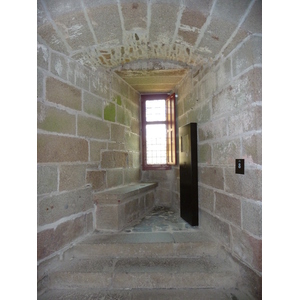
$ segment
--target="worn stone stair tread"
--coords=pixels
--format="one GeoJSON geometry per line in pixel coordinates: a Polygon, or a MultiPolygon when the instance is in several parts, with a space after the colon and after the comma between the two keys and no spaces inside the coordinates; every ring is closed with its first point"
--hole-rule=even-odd
{"type": "Polygon", "coordinates": [[[204,232],[200,231],[192,232],[147,232],[139,233],[141,232],[128,233],[124,232],[111,234],[99,233],[98,232],[91,235],[80,244],[113,244],[136,243],[169,243],[200,242],[214,242],[214,240],[204,232]]]}
{"type": "Polygon", "coordinates": [[[62,300],[66,299],[71,300],[106,300],[110,299],[121,300],[160,300],[183,300],[181,299],[198,300],[252,300],[254,299],[236,289],[213,289],[206,288],[202,289],[118,289],[111,290],[107,289],[88,289],[72,290],[68,289],[56,290],[49,290],[37,299],[40,300],[49,300],[58,299],[62,300]]]}
{"type": "Polygon", "coordinates": [[[232,269],[230,263],[225,260],[216,257],[202,256],[203,257],[191,258],[173,257],[165,258],[146,258],[142,257],[130,258],[101,258],[92,260],[84,259],[75,259],[71,261],[62,262],[60,266],[57,268],[56,272],[78,272],[82,273],[97,272],[149,272],[158,270],[163,273],[168,272],[180,272],[184,271],[189,272],[215,272],[215,271],[232,269]]]}
{"type": "Polygon", "coordinates": [[[219,245],[210,237],[203,232],[199,231],[199,232],[147,233],[129,233],[107,234],[96,233],[90,236],[80,243],[75,246],[65,253],[65,258],[68,259],[75,257],[80,258],[88,258],[93,259],[100,256],[103,257],[144,257],[185,256],[197,257],[209,252],[212,255],[217,255],[220,251],[219,245]]]}
{"type": "Polygon", "coordinates": [[[117,288],[136,288],[140,287],[147,288],[182,288],[186,287],[190,288],[205,287],[231,287],[235,286],[235,280],[236,276],[232,267],[228,262],[216,257],[205,256],[198,258],[129,258],[113,259],[103,258],[96,260],[84,260],[84,259],[69,261],[61,264],[56,271],[49,275],[48,283],[50,288],[54,289],[83,287],[96,288],[96,287],[107,288],[112,287],[117,288]]]}

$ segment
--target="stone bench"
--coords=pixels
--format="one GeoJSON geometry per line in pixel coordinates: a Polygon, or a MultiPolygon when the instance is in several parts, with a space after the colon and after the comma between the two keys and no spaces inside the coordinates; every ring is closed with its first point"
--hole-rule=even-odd
{"type": "Polygon", "coordinates": [[[155,190],[159,183],[138,183],[107,190],[102,192],[98,192],[93,195],[93,199],[96,206],[96,230],[113,231],[120,231],[126,227],[135,224],[149,212],[152,210],[155,204],[155,190]]]}

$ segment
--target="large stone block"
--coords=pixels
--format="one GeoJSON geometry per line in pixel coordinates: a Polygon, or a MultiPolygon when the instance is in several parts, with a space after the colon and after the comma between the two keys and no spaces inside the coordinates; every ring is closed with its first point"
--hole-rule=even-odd
{"type": "MultiPolygon", "coordinates": [[[[178,32],[178,36],[185,42],[191,45],[192,46],[194,46],[197,40],[199,34],[197,32],[186,30],[179,29],[178,32]]],[[[187,51],[189,51],[188,49],[187,51]]]]}
{"type": "Polygon", "coordinates": [[[104,190],[106,187],[106,171],[100,170],[87,170],[86,175],[86,182],[91,184],[93,190],[104,190]]]}
{"type": "Polygon", "coordinates": [[[52,24],[48,22],[46,22],[46,23],[38,27],[37,30],[38,35],[45,41],[50,48],[61,53],[68,54],[68,50],[64,42],[61,38],[57,33],[52,24]]]}
{"type": "Polygon", "coordinates": [[[139,198],[136,198],[124,204],[125,208],[124,212],[125,214],[125,220],[128,225],[134,221],[139,218],[139,208],[140,210],[139,202],[139,198]]]}
{"type": "Polygon", "coordinates": [[[156,204],[161,206],[170,207],[172,206],[172,193],[170,189],[161,188],[159,187],[156,192],[156,198],[157,203],[156,204]]]}
{"type": "Polygon", "coordinates": [[[124,170],[124,184],[129,184],[135,182],[139,182],[140,180],[140,168],[128,168],[124,170]]]}
{"type": "Polygon", "coordinates": [[[102,118],[103,114],[103,101],[101,98],[89,93],[84,91],[83,94],[83,108],[84,112],[89,113],[87,114],[93,115],[99,118],[102,118]]]}
{"type": "Polygon", "coordinates": [[[249,232],[254,235],[260,237],[262,236],[262,203],[259,201],[243,201],[242,204],[242,227],[245,231],[249,232]]]}
{"type": "Polygon", "coordinates": [[[131,122],[132,116],[130,111],[120,106],[117,106],[116,115],[116,121],[117,123],[122,124],[126,126],[130,126],[131,124],[131,122]]]}
{"type": "Polygon", "coordinates": [[[59,54],[55,52],[51,51],[51,60],[50,69],[53,74],[67,81],[68,79],[68,60],[66,56],[59,54]]]}
{"type": "Polygon", "coordinates": [[[38,134],[37,141],[37,161],[41,163],[44,162],[70,162],[79,161],[83,162],[88,161],[88,143],[86,140],[79,138],[42,134],[38,134]]]}
{"type": "Polygon", "coordinates": [[[224,187],[224,181],[223,170],[222,168],[214,167],[205,167],[201,166],[203,167],[199,167],[198,173],[199,179],[200,182],[215,188],[222,189],[223,191],[224,187]]]}
{"type": "Polygon", "coordinates": [[[201,145],[198,145],[198,162],[203,163],[210,164],[211,162],[211,145],[209,144],[205,144],[201,145]]]}
{"type": "Polygon", "coordinates": [[[97,225],[96,223],[96,228],[100,230],[106,230],[117,231],[124,226],[125,222],[124,217],[125,219],[124,205],[117,206],[113,205],[97,205],[96,215],[97,225]]]}
{"type": "Polygon", "coordinates": [[[214,193],[212,189],[209,189],[202,186],[199,186],[198,189],[198,195],[199,207],[202,208],[203,208],[212,212],[214,211],[214,201],[215,203],[214,197],[214,193]]]}
{"type": "Polygon", "coordinates": [[[74,165],[61,165],[59,168],[60,173],[59,180],[59,191],[73,190],[78,188],[82,188],[85,184],[86,170],[86,165],[84,164],[76,165],[72,164],[74,165]]]}
{"type": "Polygon", "coordinates": [[[138,135],[140,134],[140,123],[138,119],[132,118],[131,117],[131,121],[130,128],[131,132],[132,132],[138,135]]]}
{"type": "Polygon", "coordinates": [[[198,137],[198,141],[201,142],[201,141],[221,138],[227,136],[227,117],[225,118],[221,118],[208,123],[202,124],[200,124],[198,128],[199,128],[198,133],[199,131],[198,137]]]}
{"type": "Polygon", "coordinates": [[[248,68],[255,65],[261,65],[262,63],[262,38],[261,36],[251,35],[243,44],[232,56],[232,64],[233,76],[236,76],[241,73],[248,68]]]}
{"type": "Polygon", "coordinates": [[[205,10],[206,14],[203,13],[203,7],[208,3],[203,3],[203,5],[202,7],[202,2],[201,4],[201,12],[197,10],[194,10],[187,8],[183,11],[181,18],[181,23],[182,25],[186,25],[191,27],[195,27],[199,29],[203,26],[206,20],[208,13],[209,13],[207,9],[206,12],[205,10]]]}
{"type": "Polygon", "coordinates": [[[199,99],[201,102],[206,101],[211,98],[214,94],[216,90],[217,86],[217,80],[216,73],[211,71],[212,72],[209,72],[201,82],[199,87],[200,91],[199,95],[199,99]]]}
{"type": "Polygon", "coordinates": [[[223,142],[214,143],[212,146],[212,150],[213,164],[218,165],[233,165],[235,161],[235,159],[240,157],[241,155],[241,147],[239,138],[234,140],[231,140],[223,142]]]}
{"type": "Polygon", "coordinates": [[[108,121],[115,122],[116,120],[116,108],[115,103],[110,103],[106,105],[104,109],[104,119],[108,121]]]}
{"type": "Polygon", "coordinates": [[[125,30],[129,31],[134,29],[137,28],[142,28],[147,29],[147,1],[143,0],[145,1],[139,1],[139,3],[124,3],[124,1],[121,5],[122,13],[124,20],[124,24],[125,30]]]}
{"type": "Polygon", "coordinates": [[[232,250],[235,255],[252,267],[255,271],[262,272],[262,239],[257,239],[251,236],[245,232],[238,228],[231,226],[232,234],[232,250]]]}
{"type": "Polygon", "coordinates": [[[68,78],[70,82],[71,82],[78,87],[86,90],[87,91],[91,90],[90,89],[90,81],[91,71],[80,64],[76,61],[70,61],[69,63],[69,67],[68,78]]]}
{"type": "Polygon", "coordinates": [[[37,169],[37,195],[44,194],[58,191],[58,171],[56,166],[38,166],[37,169]]]}
{"type": "Polygon", "coordinates": [[[156,2],[151,5],[151,12],[152,16],[155,16],[155,22],[152,21],[151,23],[149,35],[150,41],[156,41],[159,43],[170,44],[172,40],[174,33],[174,25],[177,21],[177,14],[180,8],[178,3],[166,3],[156,2]]]}
{"type": "Polygon", "coordinates": [[[139,101],[137,105],[132,99],[125,99],[124,104],[125,102],[125,108],[131,113],[132,117],[138,120],[140,119],[140,106],[139,101]]]}
{"type": "Polygon", "coordinates": [[[140,149],[140,140],[139,135],[134,134],[129,132],[125,132],[125,146],[127,150],[132,151],[137,151],[137,153],[140,149]]]}
{"type": "Polygon", "coordinates": [[[105,72],[101,71],[97,72],[91,73],[90,78],[90,92],[97,96],[99,96],[104,99],[107,100],[109,99],[110,93],[110,85],[108,76],[105,72]]]}
{"type": "MultiPolygon", "coordinates": [[[[229,0],[230,1],[224,0],[215,4],[211,15],[211,19],[207,29],[200,43],[200,47],[205,47],[214,53],[219,53],[221,50],[223,45],[230,39],[238,25],[241,19],[244,15],[246,10],[249,5],[250,1],[241,1],[237,2],[229,0]],[[223,16],[226,15],[226,18],[219,16],[223,16]]],[[[204,53],[205,57],[209,57],[209,52],[204,53]]]]}
{"type": "Polygon", "coordinates": [[[235,174],[235,168],[225,168],[225,190],[230,193],[244,197],[249,199],[258,200],[262,200],[262,170],[256,169],[247,169],[247,163],[245,169],[245,174],[241,175],[242,174],[235,174]]]}
{"type": "Polygon", "coordinates": [[[228,119],[228,134],[232,136],[242,134],[248,131],[259,130],[261,130],[262,126],[262,110],[261,106],[256,106],[256,105],[249,108],[249,106],[246,110],[238,112],[237,114],[231,115],[228,119]]]}
{"type": "Polygon", "coordinates": [[[77,124],[78,135],[81,136],[88,137],[96,139],[104,139],[106,140],[110,138],[110,127],[108,123],[100,120],[84,116],[79,115],[78,117],[77,124]]]}
{"type": "Polygon", "coordinates": [[[123,168],[127,167],[128,163],[128,154],[127,152],[111,151],[104,151],[106,152],[102,152],[102,156],[101,165],[102,168],[119,168],[123,167],[123,168]]]}
{"type": "Polygon", "coordinates": [[[41,227],[41,225],[49,224],[55,222],[64,217],[70,216],[77,213],[86,211],[92,208],[93,206],[91,191],[91,188],[83,188],[85,189],[74,190],[70,192],[65,192],[58,194],[41,197],[39,197],[38,202],[38,223],[41,227]]]}
{"type": "Polygon", "coordinates": [[[123,96],[126,98],[128,98],[129,86],[123,79],[116,74],[114,74],[116,73],[112,74],[112,84],[111,86],[114,91],[123,96]]]}
{"type": "Polygon", "coordinates": [[[226,48],[224,49],[223,53],[224,57],[225,57],[237,48],[243,41],[247,36],[251,34],[251,32],[247,32],[246,30],[239,28],[237,32],[234,36],[230,41],[226,48]]]}
{"type": "Polygon", "coordinates": [[[200,214],[200,224],[201,228],[202,228],[214,237],[218,239],[220,243],[228,247],[230,246],[230,230],[229,225],[225,222],[224,222],[207,212],[201,209],[200,214]]]}
{"type": "Polygon", "coordinates": [[[46,100],[58,104],[77,110],[81,110],[82,103],[81,98],[81,91],[78,89],[61,81],[58,80],[51,77],[46,78],[46,100]]]}
{"type": "Polygon", "coordinates": [[[99,5],[99,1],[89,1],[85,2],[86,8],[87,13],[93,27],[97,40],[103,43],[111,42],[120,43],[122,42],[122,29],[119,12],[118,6],[116,1],[109,1],[99,5]],[[109,32],[109,34],[106,33],[109,32]]]}
{"type": "Polygon", "coordinates": [[[223,194],[216,192],[215,195],[216,195],[215,210],[216,215],[217,215],[223,219],[227,220],[227,221],[236,225],[241,226],[241,202],[239,199],[223,194]]]}
{"type": "Polygon", "coordinates": [[[107,142],[90,141],[90,161],[100,162],[101,159],[100,154],[102,150],[107,150],[107,142]]]}
{"type": "Polygon", "coordinates": [[[147,213],[151,209],[153,208],[154,202],[154,198],[153,194],[154,190],[157,186],[157,183],[136,183],[97,193],[94,193],[93,198],[94,202],[97,207],[96,212],[96,229],[103,230],[118,231],[131,224],[131,225],[135,223],[147,213]]]}
{"type": "Polygon", "coordinates": [[[216,91],[220,91],[222,88],[223,87],[230,82],[232,77],[231,66],[231,59],[229,58],[221,62],[217,68],[216,73],[216,82],[217,88],[216,86],[216,91]]]}
{"type": "Polygon", "coordinates": [[[243,119],[243,128],[244,132],[256,130],[261,130],[262,126],[262,106],[260,105],[255,105],[254,107],[248,108],[245,112],[244,110],[243,119]]]}
{"type": "Polygon", "coordinates": [[[221,115],[241,108],[256,102],[260,102],[262,99],[262,85],[261,68],[255,68],[250,70],[244,74],[234,81],[229,86],[213,97],[212,103],[213,115],[221,115]]]}
{"type": "Polygon", "coordinates": [[[248,31],[252,33],[256,33],[261,34],[262,32],[262,1],[255,1],[255,2],[252,7],[250,12],[243,23],[242,22],[241,28],[248,31]]]}
{"type": "Polygon", "coordinates": [[[108,169],[107,172],[107,188],[110,188],[118,186],[123,185],[124,181],[124,173],[123,169],[108,169]]]}
{"type": "Polygon", "coordinates": [[[64,247],[69,244],[77,238],[83,235],[93,231],[92,222],[92,218],[91,214],[81,216],[73,220],[70,220],[60,224],[54,229],[49,229],[39,232],[37,236],[37,259],[40,260],[58,251],[64,247]]]}
{"type": "Polygon", "coordinates": [[[260,134],[257,134],[253,135],[244,137],[242,141],[243,145],[243,152],[242,157],[245,157],[246,159],[249,163],[253,163],[261,165],[262,163],[262,135],[260,134]]]}
{"type": "MultiPolygon", "coordinates": [[[[75,10],[76,2],[79,3],[79,2],[72,1],[68,6],[74,8],[74,11],[69,11],[68,13],[60,15],[53,19],[59,31],[64,32],[64,37],[66,41],[72,50],[82,50],[83,45],[92,46],[95,42],[91,31],[88,23],[85,17],[85,13],[80,7],[80,3],[78,10],[75,10]]],[[[55,4],[50,1],[49,3],[55,4]]],[[[67,7],[66,3],[64,7],[67,7]]]]}
{"type": "Polygon", "coordinates": [[[58,109],[54,107],[50,107],[42,103],[38,102],[37,105],[38,112],[37,113],[37,128],[40,129],[51,132],[63,133],[68,134],[75,135],[76,131],[76,116],[68,113],[66,111],[58,109]]]}

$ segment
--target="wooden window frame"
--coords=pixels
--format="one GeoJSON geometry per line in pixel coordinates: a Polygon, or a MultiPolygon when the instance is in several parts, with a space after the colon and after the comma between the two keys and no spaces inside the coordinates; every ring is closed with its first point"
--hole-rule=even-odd
{"type": "Polygon", "coordinates": [[[172,166],[177,165],[177,158],[176,127],[176,99],[175,94],[170,95],[162,93],[160,94],[141,94],[141,107],[142,141],[142,170],[169,170],[172,166]],[[166,164],[147,164],[147,155],[146,151],[147,147],[146,134],[146,125],[150,124],[166,124],[166,128],[167,140],[166,146],[167,162],[166,164]],[[160,100],[164,98],[166,105],[166,121],[150,122],[146,122],[146,101],[151,100],[160,100]]]}

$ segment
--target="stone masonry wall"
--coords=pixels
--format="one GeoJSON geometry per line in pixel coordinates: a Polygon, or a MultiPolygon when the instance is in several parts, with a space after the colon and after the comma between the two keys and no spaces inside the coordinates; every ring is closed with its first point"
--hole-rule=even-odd
{"type": "Polygon", "coordinates": [[[114,187],[140,181],[139,120],[139,94],[119,77],[111,72],[107,71],[92,71],[74,60],[47,47],[42,41],[38,41],[37,48],[37,159],[37,185],[38,219],[37,254],[39,263],[57,256],[69,245],[94,229],[94,205],[92,201],[92,193],[114,187]]]}
{"type": "MultiPolygon", "coordinates": [[[[198,161],[200,226],[206,229],[220,241],[233,257],[252,269],[256,275],[261,276],[262,268],[262,73],[261,34],[254,34],[246,37],[226,56],[220,58],[209,67],[191,71],[176,88],[179,96],[177,105],[178,121],[178,127],[191,122],[198,122],[198,161]],[[245,175],[235,174],[235,162],[237,158],[245,158],[245,175]]],[[[173,194],[173,205],[178,208],[179,180],[179,173],[173,185],[177,187],[173,194]]]]}

